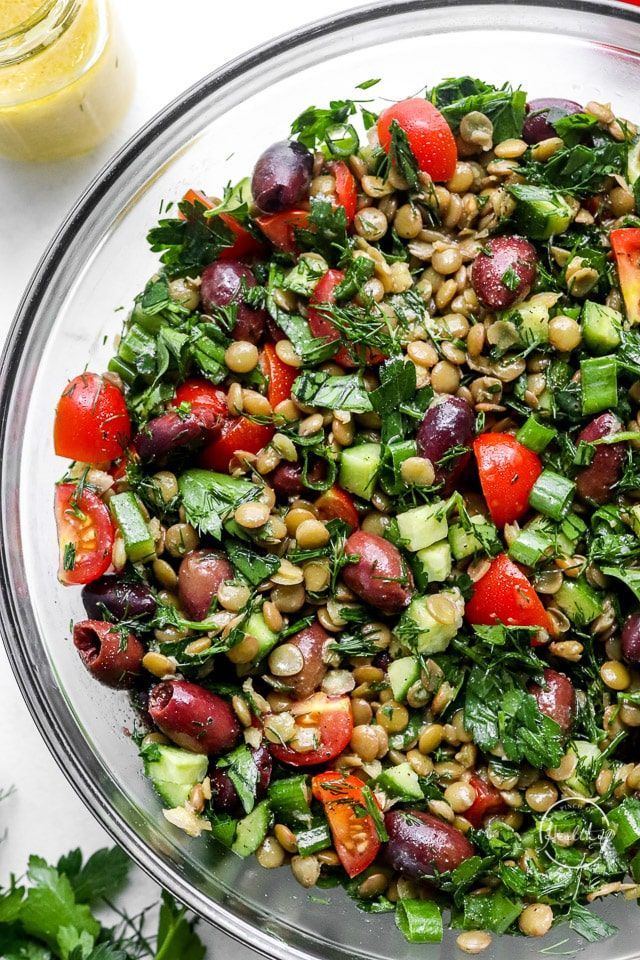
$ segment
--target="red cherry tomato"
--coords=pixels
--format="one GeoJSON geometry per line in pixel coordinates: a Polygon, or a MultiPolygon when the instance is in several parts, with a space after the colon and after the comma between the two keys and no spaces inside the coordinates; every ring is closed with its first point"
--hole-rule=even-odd
{"type": "Polygon", "coordinates": [[[195,377],[187,380],[177,388],[172,405],[177,407],[184,403],[188,403],[193,407],[201,407],[205,406],[221,416],[228,416],[228,409],[226,397],[223,391],[215,387],[204,378],[195,377]]]}
{"type": "Polygon", "coordinates": [[[620,285],[624,300],[628,321],[633,325],[640,323],[640,228],[622,228],[611,231],[610,240],[615,257],[620,285]]]}
{"type": "Polygon", "coordinates": [[[347,165],[344,161],[337,161],[328,165],[335,179],[335,192],[337,205],[342,206],[345,210],[348,223],[352,222],[357,210],[357,187],[355,179],[347,165]]]}
{"type": "Polygon", "coordinates": [[[112,460],[120,456],[131,438],[131,423],[124,396],[118,388],[95,373],[84,373],[71,380],[63,392],[56,408],[54,428],[54,446],[56,454],[81,462],[94,463],[112,460]]]}
{"type": "Polygon", "coordinates": [[[268,378],[268,399],[273,409],[281,402],[290,398],[293,384],[300,372],[297,368],[285,364],[277,355],[274,344],[266,343],[263,348],[261,359],[261,366],[264,376],[268,378]]]}
{"type": "Polygon", "coordinates": [[[55,497],[55,515],[58,534],[60,560],[58,578],[64,584],[86,584],[102,576],[111,564],[114,533],[110,512],[101,499],[92,490],[84,489],[76,501],[78,487],[73,482],[57,485],[55,497]]]}
{"type": "Polygon", "coordinates": [[[259,216],[255,219],[262,232],[273,246],[288,253],[294,254],[298,251],[295,234],[295,229],[309,229],[309,212],[302,210],[292,210],[278,213],[259,216]]]}
{"type": "Polygon", "coordinates": [[[351,879],[363,872],[375,859],[381,846],[374,820],[370,814],[361,815],[365,805],[363,790],[365,783],[356,777],[335,772],[325,772],[314,777],[312,781],[313,797],[323,804],[333,839],[335,848],[341,863],[351,879]]]}
{"type": "Polygon", "coordinates": [[[531,584],[516,564],[512,562],[506,554],[501,554],[491,561],[490,568],[484,576],[474,584],[474,592],[465,609],[465,615],[470,624],[489,625],[500,623],[510,626],[535,626],[544,629],[550,634],[555,633],[552,621],[531,584]]]}
{"type": "MultiPolygon", "coordinates": [[[[330,304],[335,302],[335,289],[340,284],[344,277],[343,271],[336,269],[329,269],[316,285],[310,299],[310,304],[330,304]]],[[[324,313],[310,306],[308,314],[309,327],[314,337],[324,338],[330,342],[342,339],[342,335],[324,313]]],[[[341,347],[332,359],[346,370],[354,368],[358,365],[352,358],[350,353],[345,347],[341,347]]],[[[385,357],[376,350],[366,348],[366,362],[370,365],[380,363],[385,357]]]]}
{"type": "Polygon", "coordinates": [[[224,473],[228,472],[230,462],[236,451],[243,451],[255,454],[269,443],[275,431],[271,425],[258,424],[243,417],[232,417],[223,421],[220,433],[213,441],[204,447],[200,454],[200,464],[205,468],[224,473]]]}
{"type": "Polygon", "coordinates": [[[293,705],[290,710],[300,731],[311,730],[315,732],[314,739],[317,745],[303,752],[298,752],[291,747],[279,744],[270,744],[271,753],[277,760],[295,767],[304,767],[327,763],[333,760],[345,749],[351,738],[353,727],[350,698],[346,696],[330,697],[323,693],[316,693],[310,697],[293,705]]]}
{"type": "Polygon", "coordinates": [[[477,776],[471,776],[468,782],[475,789],[476,797],[471,807],[464,812],[464,816],[476,829],[481,827],[486,816],[491,813],[496,813],[505,809],[506,805],[499,791],[491,784],[477,776]]]}
{"type": "Polygon", "coordinates": [[[391,125],[394,119],[405,133],[410,147],[418,164],[420,170],[427,172],[435,182],[449,180],[454,174],[457,161],[457,150],[454,136],[440,111],[427,100],[420,98],[412,98],[395,104],[383,111],[377,122],[377,129],[380,142],[385,151],[389,153],[392,138],[391,125]]]}
{"type": "MultiPolygon", "coordinates": [[[[238,259],[248,256],[257,255],[264,251],[264,245],[248,231],[229,213],[220,213],[219,218],[232,233],[235,238],[232,245],[223,249],[219,255],[218,259],[238,259]]],[[[189,189],[182,200],[193,205],[196,217],[203,212],[198,207],[203,207],[207,210],[214,208],[214,203],[203,192],[189,189]]],[[[188,219],[181,211],[178,215],[179,219],[188,219]]]]}
{"type": "Polygon", "coordinates": [[[483,493],[494,523],[501,529],[506,523],[512,523],[524,515],[529,508],[529,495],[542,470],[541,462],[537,455],[517,441],[511,434],[501,433],[484,433],[475,439],[473,445],[483,493]]]}
{"type": "Polygon", "coordinates": [[[334,485],[318,497],[314,503],[319,518],[325,522],[335,519],[343,520],[353,530],[358,527],[359,519],[357,511],[351,496],[338,485],[334,485]]]}

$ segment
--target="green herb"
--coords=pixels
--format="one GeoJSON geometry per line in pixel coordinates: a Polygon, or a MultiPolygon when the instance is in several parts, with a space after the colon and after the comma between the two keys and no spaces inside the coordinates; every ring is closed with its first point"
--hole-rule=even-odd
{"type": "Polygon", "coordinates": [[[624,175],[626,166],[627,144],[608,139],[595,146],[591,147],[581,144],[566,147],[558,151],[550,158],[543,162],[532,161],[521,166],[521,173],[532,183],[544,184],[566,193],[577,194],[594,194],[601,190],[606,177],[612,175],[624,175]]]}
{"type": "Polygon", "coordinates": [[[230,561],[239,573],[253,586],[258,586],[274,574],[280,567],[280,558],[273,554],[259,554],[238,542],[226,541],[225,548],[230,561]]]}
{"type": "Polygon", "coordinates": [[[506,139],[520,138],[525,115],[526,93],[521,90],[514,90],[507,84],[499,88],[470,77],[447,79],[429,91],[428,98],[443,114],[454,132],[458,132],[462,117],[471,112],[481,112],[491,120],[494,128],[494,142],[500,142],[506,139]]]}
{"type": "Polygon", "coordinates": [[[200,469],[192,469],[183,473],[179,479],[179,486],[187,521],[203,533],[207,533],[217,539],[221,539],[223,522],[231,517],[240,504],[256,499],[260,496],[261,488],[247,480],[200,469]]]}
{"type": "Polygon", "coordinates": [[[72,542],[65,543],[63,554],[63,569],[66,571],[74,570],[76,561],[76,545],[72,542]]]}
{"type": "Polygon", "coordinates": [[[309,406],[334,410],[341,410],[357,413],[364,413],[372,410],[371,402],[361,375],[357,374],[347,374],[343,376],[335,376],[319,371],[306,371],[299,376],[294,383],[292,391],[293,395],[298,402],[309,406]]]}
{"type": "Polygon", "coordinates": [[[336,264],[344,257],[348,246],[347,225],[347,217],[345,208],[341,205],[334,207],[331,201],[317,198],[312,200],[308,228],[299,228],[295,230],[296,240],[303,249],[312,250],[323,255],[329,263],[336,264]]]}
{"type": "Polygon", "coordinates": [[[512,265],[502,274],[501,281],[506,288],[512,291],[517,290],[520,285],[520,277],[512,265]]]}
{"type": "Polygon", "coordinates": [[[407,182],[411,188],[416,191],[420,189],[420,182],[418,177],[419,167],[409,143],[407,135],[395,118],[390,125],[391,140],[389,152],[389,157],[393,165],[398,172],[407,182]]]}
{"type": "Polygon", "coordinates": [[[557,135],[563,140],[566,146],[571,147],[579,143],[584,139],[585,135],[593,131],[598,125],[598,120],[594,115],[583,113],[577,113],[568,115],[554,120],[553,125],[557,135]]]}
{"type": "Polygon", "coordinates": [[[335,127],[345,124],[348,118],[354,115],[356,111],[355,103],[351,100],[333,100],[327,108],[309,107],[296,118],[291,125],[291,133],[302,143],[310,149],[325,143],[328,131],[335,127]]]}
{"type": "Polygon", "coordinates": [[[189,275],[199,271],[217,258],[222,251],[233,243],[233,235],[228,227],[218,218],[211,218],[205,221],[192,204],[182,201],[178,206],[186,219],[170,218],[161,218],[159,224],[148,232],[147,239],[153,252],[161,253],[161,260],[171,276],[189,275]]]}
{"type": "Polygon", "coordinates": [[[243,744],[219,760],[216,766],[220,769],[224,769],[230,778],[237,792],[246,814],[248,814],[254,809],[259,778],[259,771],[250,748],[243,744]]]}
{"type": "Polygon", "coordinates": [[[356,85],[356,89],[366,90],[378,84],[381,78],[376,78],[372,79],[369,79],[360,83],[356,85]]]}

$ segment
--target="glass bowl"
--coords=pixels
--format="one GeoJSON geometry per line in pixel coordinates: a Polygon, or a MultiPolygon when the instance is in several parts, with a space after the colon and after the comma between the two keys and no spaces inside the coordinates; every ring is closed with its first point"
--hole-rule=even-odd
{"type": "MultiPolygon", "coordinates": [[[[403,0],[359,9],[284,36],[228,64],[193,87],[149,123],[108,164],[65,221],[34,274],[17,315],[2,360],[0,426],[2,512],[0,546],[0,624],[15,674],[36,723],[66,776],[100,822],[148,873],[198,914],[267,956],[329,959],[450,956],[454,949],[450,933],[442,946],[412,947],[404,943],[390,916],[360,914],[340,890],[302,890],[285,869],[267,874],[253,858],[243,862],[203,841],[190,841],[164,821],[126,730],[135,722],[126,697],[96,685],[81,665],[69,639],[69,621],[82,617],[79,590],[63,590],[56,581],[57,558],[52,506],[54,483],[64,467],[52,450],[51,427],[54,405],[66,380],[84,368],[104,370],[122,319],[117,310],[128,307],[158,262],[145,243],[145,230],[157,220],[160,202],[180,197],[190,185],[214,191],[248,173],[263,146],[287,135],[290,120],[310,104],[358,94],[354,86],[372,76],[385,78],[371,93],[396,100],[444,77],[466,73],[499,83],[509,80],[537,97],[559,95],[579,101],[612,101],[621,115],[639,119],[640,19],[636,10],[618,3],[435,2],[431,0],[403,0]]],[[[616,899],[597,908],[622,929],[615,940],[607,941],[607,957],[637,958],[640,920],[632,905],[616,899]]],[[[485,958],[526,958],[538,953],[540,942],[496,937],[485,958]]],[[[601,944],[584,948],[584,960],[603,957],[601,944]]],[[[545,946],[573,935],[560,929],[548,937],[545,946]]],[[[585,945],[574,938],[559,950],[585,945]]]]}

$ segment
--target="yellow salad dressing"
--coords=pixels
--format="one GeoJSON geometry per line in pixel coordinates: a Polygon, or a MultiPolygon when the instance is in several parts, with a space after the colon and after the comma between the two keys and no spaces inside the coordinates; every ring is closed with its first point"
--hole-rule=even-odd
{"type": "Polygon", "coordinates": [[[47,161],[61,159],[88,151],[105,139],[121,119],[129,103],[133,87],[133,63],[107,0],[47,0],[0,0],[0,156],[21,160],[47,161]],[[42,15],[54,7],[57,20],[42,15]]]}

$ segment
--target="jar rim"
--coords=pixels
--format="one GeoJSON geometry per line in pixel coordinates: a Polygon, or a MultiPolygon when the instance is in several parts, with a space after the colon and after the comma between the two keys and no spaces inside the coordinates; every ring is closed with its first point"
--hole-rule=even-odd
{"type": "Polygon", "coordinates": [[[0,32],[0,67],[16,64],[43,50],[56,40],[67,28],[74,18],[85,0],[43,0],[30,16],[4,32],[0,32]]]}

